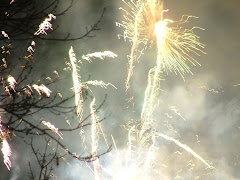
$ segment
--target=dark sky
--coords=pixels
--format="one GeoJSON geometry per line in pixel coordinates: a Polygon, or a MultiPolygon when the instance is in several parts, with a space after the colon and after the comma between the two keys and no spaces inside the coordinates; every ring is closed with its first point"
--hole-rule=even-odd
{"type": "MultiPolygon", "coordinates": [[[[233,86],[240,83],[240,50],[240,26],[239,22],[240,14],[239,7],[240,1],[236,0],[225,1],[221,0],[204,0],[200,1],[186,0],[164,0],[164,9],[169,9],[167,19],[179,20],[183,14],[196,16],[200,18],[190,20],[191,25],[202,27],[204,31],[197,30],[196,34],[201,37],[200,41],[206,45],[205,54],[195,58],[202,66],[190,66],[194,75],[186,75],[184,80],[175,74],[163,75],[164,79],[159,97],[162,101],[155,111],[155,128],[161,132],[178,139],[189,146],[205,159],[209,160],[216,169],[212,171],[208,170],[200,161],[174,144],[160,138],[157,139],[158,153],[162,154],[157,158],[160,174],[151,179],[173,179],[178,175],[186,179],[195,179],[198,175],[200,179],[236,180],[240,178],[240,163],[238,159],[240,155],[240,86],[233,86]],[[179,135],[167,129],[166,122],[171,123],[173,129],[177,131],[179,135]],[[169,107],[176,106],[182,117],[173,112],[169,107]],[[195,165],[191,171],[188,163],[191,159],[195,165]],[[180,151],[182,155],[176,155],[175,151],[180,151]],[[197,135],[200,142],[197,144],[197,135]],[[163,167],[164,163],[168,167],[163,167]],[[172,117],[168,117],[166,113],[172,117]]],[[[100,31],[95,32],[96,37],[79,41],[58,44],[54,43],[44,44],[43,48],[39,49],[38,58],[42,62],[36,65],[51,73],[56,69],[64,69],[64,58],[68,58],[68,51],[72,45],[79,59],[84,54],[100,51],[109,50],[119,55],[117,59],[96,60],[90,64],[86,63],[82,65],[80,72],[83,79],[87,79],[90,74],[92,80],[101,80],[114,84],[117,88],[108,87],[108,89],[94,88],[92,95],[97,98],[97,105],[103,100],[105,94],[108,94],[107,101],[98,115],[108,117],[102,124],[106,136],[111,145],[111,134],[114,138],[119,151],[123,157],[127,146],[127,132],[121,125],[126,124],[130,119],[139,120],[147,79],[147,73],[154,65],[156,56],[154,49],[147,49],[136,65],[134,74],[132,78],[130,94],[126,94],[124,85],[127,74],[126,61],[131,48],[130,43],[118,38],[117,34],[123,34],[124,29],[115,26],[116,22],[122,22],[123,12],[117,9],[124,6],[123,1],[97,0],[78,0],[67,14],[55,21],[60,27],[59,31],[70,32],[74,35],[85,33],[85,27],[96,22],[104,7],[107,8],[100,26],[100,31]],[[128,104],[126,100],[134,95],[134,112],[132,112],[133,104],[128,104]]],[[[64,165],[64,174],[61,168],[57,172],[59,179],[84,179],[92,179],[91,171],[83,168],[84,164],[80,164],[75,161],[70,161],[70,165],[64,165]]],[[[111,154],[102,157],[103,168],[108,168],[114,173],[119,172],[123,168],[124,160],[119,164],[114,157],[116,153],[115,148],[111,154]]],[[[13,167],[15,167],[11,173],[12,180],[19,179],[15,175],[21,165],[13,160],[13,167]]],[[[81,141],[77,133],[75,137],[71,137],[72,146],[77,149],[81,141]]],[[[69,87],[58,85],[64,91],[68,91],[71,87],[71,76],[62,74],[67,79],[69,87]]],[[[100,150],[104,151],[106,147],[105,143],[100,141],[100,150]]],[[[81,146],[77,151],[81,152],[81,146]]]]}

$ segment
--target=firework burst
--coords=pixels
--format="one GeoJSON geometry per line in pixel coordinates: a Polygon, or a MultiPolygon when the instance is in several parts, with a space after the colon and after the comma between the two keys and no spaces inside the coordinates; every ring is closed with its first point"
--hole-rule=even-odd
{"type": "MultiPolygon", "coordinates": [[[[121,26],[125,29],[123,37],[129,40],[132,46],[127,65],[128,69],[128,73],[126,81],[126,89],[130,89],[130,82],[135,64],[135,62],[139,60],[145,49],[149,47],[156,47],[156,66],[149,70],[148,77],[148,84],[145,93],[141,116],[140,129],[138,133],[139,153],[142,159],[144,159],[142,163],[145,171],[149,170],[154,158],[155,150],[154,146],[155,142],[155,138],[160,135],[154,130],[153,123],[154,119],[152,114],[159,103],[158,96],[160,88],[161,74],[165,73],[173,72],[181,75],[183,79],[185,73],[192,73],[187,63],[194,65],[200,65],[193,57],[192,55],[198,55],[203,53],[204,44],[201,43],[198,36],[194,34],[194,29],[203,29],[198,27],[194,27],[190,29],[183,28],[190,18],[196,18],[198,17],[185,15],[178,21],[174,21],[169,19],[165,19],[165,14],[169,11],[163,9],[163,5],[162,0],[138,0],[123,1],[129,10],[119,8],[124,11],[124,21],[121,23],[117,23],[117,25],[121,26]]],[[[205,160],[185,146],[179,146],[181,147],[189,152],[209,167],[205,160]]],[[[167,140],[173,140],[173,138],[160,134],[167,140]]],[[[174,142],[179,145],[178,141],[174,140],[174,142]]]]}

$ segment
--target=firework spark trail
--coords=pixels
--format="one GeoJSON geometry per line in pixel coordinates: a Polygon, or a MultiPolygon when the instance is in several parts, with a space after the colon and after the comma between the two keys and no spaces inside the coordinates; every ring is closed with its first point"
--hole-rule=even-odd
{"type": "Polygon", "coordinates": [[[106,51],[102,52],[97,52],[85,55],[82,56],[82,59],[89,61],[87,62],[92,62],[92,59],[97,58],[101,59],[102,60],[107,57],[112,58],[116,58],[117,56],[116,54],[110,51],[106,51]]]}
{"type": "Polygon", "coordinates": [[[87,81],[86,84],[94,85],[95,86],[99,86],[103,88],[107,88],[107,86],[111,85],[113,87],[116,89],[117,89],[113,84],[109,83],[104,83],[103,81],[99,81],[96,80],[92,81],[87,81]]]}
{"type": "Polygon", "coordinates": [[[11,149],[8,143],[8,142],[4,136],[2,139],[2,146],[1,150],[3,154],[4,158],[4,162],[6,166],[8,169],[9,171],[11,167],[11,162],[9,157],[12,155],[11,149]]]}
{"type": "Polygon", "coordinates": [[[90,105],[91,114],[92,120],[91,132],[92,140],[92,158],[96,160],[93,161],[94,169],[94,174],[95,180],[100,180],[100,174],[99,172],[100,168],[100,164],[99,159],[95,159],[95,155],[97,154],[98,147],[98,143],[99,139],[97,125],[98,127],[98,122],[99,120],[95,113],[96,112],[95,107],[95,98],[94,98],[90,105]]]}
{"type": "Polygon", "coordinates": [[[180,147],[184,149],[198,159],[204,163],[208,168],[213,169],[215,168],[212,166],[205,160],[194,151],[188,146],[185,144],[183,144],[177,140],[172,137],[170,137],[166,135],[159,133],[158,136],[162,137],[167,140],[174,142],[176,144],[180,147]]]}
{"type": "Polygon", "coordinates": [[[35,84],[31,86],[39,93],[40,96],[43,92],[47,97],[50,97],[50,95],[52,91],[45,86],[44,84],[38,85],[35,84]]]}
{"type": "Polygon", "coordinates": [[[43,124],[46,126],[55,133],[62,139],[63,139],[63,138],[59,131],[58,132],[58,128],[57,128],[52,124],[50,122],[42,121],[42,125],[43,124]]]}
{"type": "Polygon", "coordinates": [[[47,35],[46,31],[50,29],[53,30],[52,25],[50,22],[52,19],[56,19],[56,15],[55,17],[54,15],[50,13],[49,15],[48,13],[48,18],[47,18],[39,25],[39,29],[34,33],[34,35],[45,34],[47,35]]]}
{"type": "Polygon", "coordinates": [[[78,69],[76,56],[74,52],[72,45],[69,51],[69,55],[72,68],[72,76],[74,85],[75,97],[75,103],[77,107],[77,113],[81,120],[83,113],[83,101],[82,90],[81,77],[78,72],[78,69]]]}

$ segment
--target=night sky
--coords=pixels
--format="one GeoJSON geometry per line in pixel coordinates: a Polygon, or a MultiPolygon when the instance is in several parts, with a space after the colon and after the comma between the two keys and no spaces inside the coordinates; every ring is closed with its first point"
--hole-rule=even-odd
{"type": "MultiPolygon", "coordinates": [[[[178,175],[186,179],[193,179],[199,176],[199,179],[235,180],[240,179],[240,134],[240,84],[240,70],[240,34],[239,12],[240,1],[236,0],[225,1],[221,0],[204,0],[200,1],[186,0],[164,0],[164,9],[169,9],[166,18],[178,21],[184,14],[197,16],[199,19],[190,19],[190,25],[205,28],[194,32],[200,37],[200,41],[206,45],[205,54],[194,56],[201,66],[189,66],[194,75],[186,74],[184,81],[179,75],[163,73],[162,77],[164,80],[161,85],[161,90],[159,94],[161,101],[155,111],[154,115],[155,119],[154,126],[158,131],[173,137],[190,147],[205,159],[214,164],[215,170],[206,169],[205,165],[190,154],[173,143],[159,137],[156,141],[157,150],[160,155],[156,159],[159,169],[160,175],[154,175],[151,179],[173,179],[178,175]],[[171,110],[173,106],[177,108],[181,116],[171,110]],[[168,129],[167,123],[171,124],[176,133],[168,129]],[[188,162],[194,163],[193,170],[188,162]],[[178,150],[181,154],[176,153],[178,150]]],[[[55,42],[41,42],[36,45],[35,64],[39,74],[43,72],[51,75],[54,70],[58,70],[64,83],[55,85],[52,90],[57,89],[67,95],[72,85],[71,72],[61,71],[65,67],[64,58],[68,58],[68,51],[72,45],[79,60],[83,54],[108,50],[117,54],[118,58],[101,60],[96,59],[90,64],[86,62],[81,65],[80,72],[82,79],[87,80],[89,76],[91,80],[101,80],[112,83],[117,89],[110,87],[106,89],[93,86],[91,95],[96,97],[97,105],[101,103],[107,93],[107,100],[103,107],[98,114],[99,118],[108,117],[101,123],[109,144],[113,144],[111,134],[114,138],[119,152],[123,157],[127,147],[127,132],[123,127],[130,119],[139,120],[147,81],[148,70],[155,65],[156,57],[156,51],[153,47],[146,50],[135,67],[130,90],[126,95],[125,88],[125,82],[127,75],[127,57],[131,50],[131,44],[123,39],[118,39],[118,34],[123,34],[124,29],[116,26],[116,22],[122,22],[124,13],[117,8],[124,7],[123,1],[97,0],[76,0],[70,10],[63,16],[56,19],[52,24],[59,25],[58,32],[70,32],[74,37],[84,33],[88,27],[98,20],[104,7],[107,9],[100,25],[100,30],[95,32],[95,37],[72,42],[59,43],[55,42]],[[131,104],[126,101],[133,96],[131,104]]],[[[1,163],[1,174],[7,174],[5,179],[15,180],[20,179],[28,167],[26,161],[28,152],[23,151],[24,144],[13,145],[12,169],[9,175],[6,169],[1,163]]],[[[55,171],[59,179],[93,179],[93,174],[83,163],[70,159],[70,166],[64,163],[55,171]]],[[[124,163],[124,158],[120,163],[115,161],[116,150],[114,147],[111,153],[103,156],[100,161],[103,167],[115,173],[120,171],[124,163]]],[[[71,135],[64,133],[64,140],[77,153],[81,154],[82,148],[79,133],[71,135]]],[[[100,138],[99,152],[103,152],[108,148],[100,138]]],[[[87,100],[84,113],[89,113],[87,100]]],[[[68,126],[63,120],[58,126],[68,126]]],[[[111,180],[111,175],[104,173],[111,180]]]]}

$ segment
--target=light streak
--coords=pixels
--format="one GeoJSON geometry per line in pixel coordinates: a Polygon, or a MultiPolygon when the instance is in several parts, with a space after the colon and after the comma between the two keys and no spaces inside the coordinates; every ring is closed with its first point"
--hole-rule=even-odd
{"type": "Polygon", "coordinates": [[[58,131],[58,128],[57,128],[52,124],[50,122],[42,121],[42,125],[43,124],[46,126],[55,133],[62,139],[63,139],[62,134],[59,133],[62,133],[58,131]]]}
{"type": "Polygon", "coordinates": [[[83,57],[81,58],[90,62],[92,62],[92,59],[97,58],[101,59],[102,60],[107,57],[112,58],[116,58],[117,56],[116,54],[110,51],[106,51],[102,52],[97,52],[81,56],[83,57]]]}
{"type": "MultiPolygon", "coordinates": [[[[211,89],[205,86],[202,86],[198,88],[204,89],[208,91],[216,94],[220,94],[219,91],[215,90],[216,89],[211,89]]],[[[222,92],[223,92],[223,91],[222,90],[222,92]]]]}
{"type": "Polygon", "coordinates": [[[177,140],[172,137],[170,137],[161,133],[158,133],[158,137],[159,136],[165,139],[173,142],[178,145],[178,146],[182,148],[191,154],[196,158],[203,162],[209,169],[214,169],[214,167],[212,166],[205,160],[199,155],[188,146],[186,144],[182,144],[181,142],[177,140]]]}
{"type": "Polygon", "coordinates": [[[94,174],[95,180],[100,180],[100,176],[99,172],[100,168],[100,163],[98,158],[96,159],[95,160],[95,156],[97,153],[99,137],[98,134],[99,133],[97,128],[99,119],[96,115],[95,112],[96,111],[95,108],[95,98],[94,98],[90,105],[91,114],[92,120],[91,132],[92,140],[92,158],[94,159],[93,163],[94,167],[94,174]]]}
{"type": "Polygon", "coordinates": [[[3,154],[4,162],[8,170],[10,170],[11,166],[11,161],[9,157],[12,155],[11,149],[8,143],[8,142],[4,136],[2,139],[2,146],[1,150],[3,154]]]}
{"type": "Polygon", "coordinates": [[[76,54],[75,55],[72,45],[69,51],[69,55],[72,68],[72,75],[74,87],[75,95],[75,103],[77,108],[77,112],[78,116],[82,117],[83,109],[83,99],[82,92],[81,77],[78,72],[78,68],[79,68],[76,63],[77,63],[76,54]]]}
{"type": "Polygon", "coordinates": [[[109,83],[104,83],[103,81],[99,81],[96,80],[92,81],[87,81],[86,84],[94,85],[95,86],[99,86],[103,88],[107,88],[107,86],[111,85],[113,87],[116,89],[117,89],[113,84],[109,83]]]}
{"type": "Polygon", "coordinates": [[[179,113],[179,109],[175,106],[170,106],[169,109],[173,111],[185,121],[187,120],[180,114],[182,113],[179,113]]]}
{"type": "Polygon", "coordinates": [[[54,15],[50,13],[49,15],[48,13],[48,18],[47,18],[39,25],[39,29],[34,33],[34,35],[45,34],[47,35],[46,31],[50,29],[53,30],[52,25],[50,22],[52,19],[56,19],[56,15],[55,17],[54,15]]]}
{"type": "Polygon", "coordinates": [[[51,91],[51,90],[47,88],[44,84],[39,85],[33,84],[32,86],[39,94],[40,96],[43,92],[47,97],[50,97],[51,91]]]}

